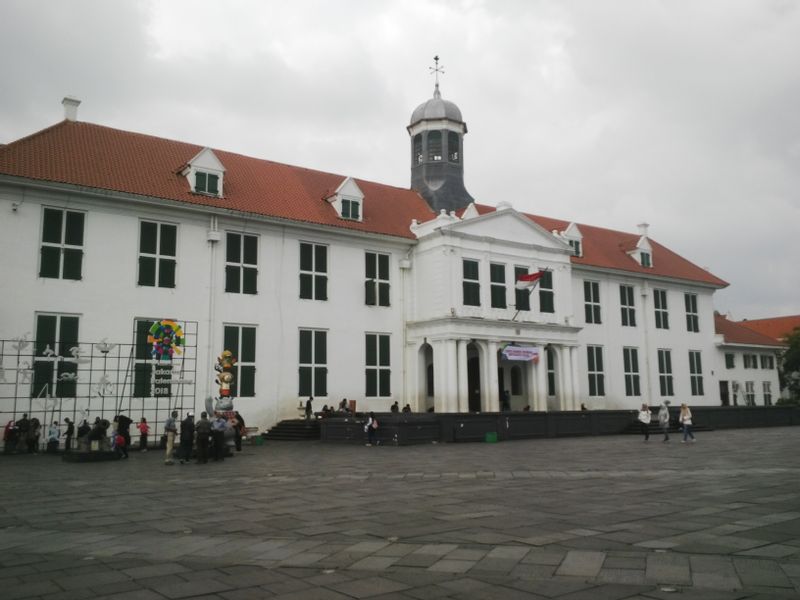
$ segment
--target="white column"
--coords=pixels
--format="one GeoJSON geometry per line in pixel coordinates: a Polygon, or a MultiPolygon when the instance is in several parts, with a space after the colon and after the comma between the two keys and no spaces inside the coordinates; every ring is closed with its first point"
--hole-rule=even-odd
{"type": "Polygon", "coordinates": [[[445,400],[446,396],[447,374],[447,367],[446,352],[444,340],[436,340],[431,343],[433,350],[433,367],[434,389],[434,412],[439,413],[446,412],[446,405],[445,400]]]}
{"type": "Polygon", "coordinates": [[[488,358],[487,362],[488,368],[488,375],[486,379],[488,387],[484,409],[489,412],[499,412],[500,408],[498,370],[498,361],[497,357],[498,349],[498,342],[492,340],[487,342],[488,350],[488,358]]]}
{"type": "Polygon", "coordinates": [[[541,411],[547,411],[547,353],[543,345],[540,349],[540,360],[537,366],[536,381],[537,385],[536,404],[537,402],[536,410],[541,411]]]}
{"type": "Polygon", "coordinates": [[[468,381],[468,362],[467,347],[470,342],[468,339],[460,339],[457,343],[457,366],[458,388],[458,412],[469,412],[468,400],[469,396],[468,381]]]}
{"type": "Polygon", "coordinates": [[[572,386],[573,382],[572,375],[572,365],[570,349],[569,347],[562,346],[561,351],[562,361],[561,359],[563,388],[563,396],[562,407],[567,410],[576,410],[572,386]]]}
{"type": "Polygon", "coordinates": [[[572,382],[572,390],[574,406],[575,410],[579,408],[580,389],[579,381],[580,381],[578,370],[578,347],[573,346],[569,348],[571,359],[571,364],[572,368],[571,372],[572,382]]]}
{"type": "Polygon", "coordinates": [[[450,339],[445,341],[445,347],[447,366],[447,374],[445,398],[444,404],[446,412],[458,412],[458,380],[457,357],[457,343],[455,339],[450,339]]]}
{"type": "Polygon", "coordinates": [[[526,398],[526,402],[531,409],[535,411],[538,410],[538,393],[536,388],[538,375],[538,369],[541,362],[541,354],[540,356],[539,363],[528,362],[526,365],[526,383],[525,388],[526,398]]]}

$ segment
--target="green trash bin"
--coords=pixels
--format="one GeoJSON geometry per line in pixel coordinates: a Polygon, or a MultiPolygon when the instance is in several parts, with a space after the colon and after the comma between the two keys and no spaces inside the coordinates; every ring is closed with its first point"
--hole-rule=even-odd
{"type": "Polygon", "coordinates": [[[485,435],[485,442],[488,443],[496,443],[497,441],[497,433],[495,432],[486,432],[485,435]]]}
{"type": "Polygon", "coordinates": [[[259,435],[254,438],[254,443],[256,446],[260,446],[263,445],[264,441],[264,440],[263,436],[259,435]]]}

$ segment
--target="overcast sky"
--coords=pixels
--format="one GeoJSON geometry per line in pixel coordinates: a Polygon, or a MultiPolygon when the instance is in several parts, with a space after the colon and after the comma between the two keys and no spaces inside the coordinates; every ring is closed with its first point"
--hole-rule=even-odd
{"type": "Polygon", "coordinates": [[[494,205],[503,200],[527,212],[632,232],[641,221],[650,223],[650,236],[732,284],[714,295],[717,309],[738,319],[800,314],[800,3],[793,0],[445,1],[216,1],[0,0],[0,143],[7,143],[63,119],[61,100],[67,94],[82,99],[78,119],[408,188],[410,179],[408,121],[414,108],[433,95],[432,56],[439,55],[445,72],[440,81],[442,97],[457,103],[469,128],[464,147],[466,187],[479,202],[494,205]]]}

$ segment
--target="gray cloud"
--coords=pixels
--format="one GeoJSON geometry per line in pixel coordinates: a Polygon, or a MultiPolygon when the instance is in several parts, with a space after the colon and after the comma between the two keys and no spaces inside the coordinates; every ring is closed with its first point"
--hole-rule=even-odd
{"type": "Polygon", "coordinates": [[[83,99],[79,119],[404,186],[409,182],[407,120],[415,106],[429,97],[434,84],[426,69],[438,52],[446,71],[441,84],[443,96],[458,103],[470,127],[465,146],[466,181],[472,195],[487,204],[507,200],[525,211],[630,231],[646,219],[656,239],[733,284],[717,295],[717,308],[742,319],[800,312],[800,252],[792,239],[800,216],[800,111],[800,12],[794,2],[710,0],[703,2],[482,2],[477,0],[417,2],[214,2],[202,1],[138,2],[7,0],[0,5],[0,144],[24,136],[61,119],[60,98],[70,93],[83,99]]]}

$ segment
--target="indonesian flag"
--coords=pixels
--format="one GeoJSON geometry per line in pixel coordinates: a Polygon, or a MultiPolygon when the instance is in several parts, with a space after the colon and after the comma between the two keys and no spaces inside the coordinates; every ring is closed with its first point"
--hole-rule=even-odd
{"type": "Polygon", "coordinates": [[[515,287],[518,289],[533,289],[541,278],[547,272],[541,270],[534,273],[522,274],[518,276],[515,287]]]}

